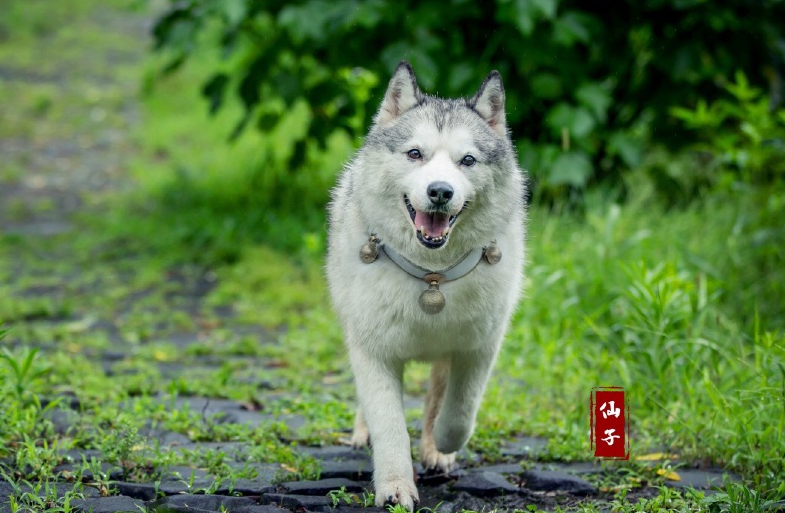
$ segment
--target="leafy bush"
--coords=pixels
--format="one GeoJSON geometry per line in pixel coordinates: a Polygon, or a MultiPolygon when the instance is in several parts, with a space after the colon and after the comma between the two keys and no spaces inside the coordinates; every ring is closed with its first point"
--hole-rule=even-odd
{"type": "MultiPolygon", "coordinates": [[[[156,46],[172,55],[168,69],[174,69],[207,45],[217,48],[226,59],[202,87],[213,112],[221,108],[229,91],[235,91],[245,108],[234,135],[250,126],[263,131],[285,131],[287,139],[276,138],[277,155],[270,167],[317,173],[308,163],[333,138],[356,140],[363,135],[390,72],[401,58],[411,60],[424,90],[445,96],[470,95],[490,69],[499,69],[506,81],[508,117],[525,167],[531,171],[541,195],[561,196],[601,180],[621,188],[621,170],[639,165],[643,148],[651,140],[675,149],[690,141],[691,133],[668,114],[668,108],[716,97],[715,78],[729,75],[741,68],[754,84],[761,85],[785,59],[785,41],[780,20],[785,19],[785,2],[770,0],[717,3],[698,0],[660,0],[649,2],[584,3],[573,0],[496,0],[490,4],[454,0],[448,6],[435,0],[395,2],[384,0],[304,0],[285,2],[254,0],[188,0],[175,2],[155,25],[156,46]]],[[[310,187],[306,179],[294,189],[310,187]]]]}
{"type": "MultiPolygon", "coordinates": [[[[785,294],[785,223],[785,109],[772,109],[772,103],[764,93],[751,85],[743,72],[737,72],[734,81],[726,83],[723,88],[725,95],[712,102],[700,100],[694,108],[674,107],[669,112],[694,134],[695,142],[687,147],[682,158],[692,173],[674,177],[682,181],[681,187],[700,193],[708,188],[714,191],[712,201],[727,202],[737,211],[733,230],[726,234],[729,252],[726,257],[734,271],[722,276],[728,294],[736,297],[738,311],[748,318],[776,319],[781,316],[780,298],[785,294]]],[[[666,174],[674,169],[664,165],[659,171],[666,174]]]]}
{"type": "Polygon", "coordinates": [[[733,83],[724,85],[729,97],[721,98],[710,104],[701,99],[694,109],[674,107],[670,111],[673,116],[683,121],[686,127],[695,132],[698,141],[693,147],[700,155],[703,167],[713,171],[710,177],[726,188],[734,182],[756,185],[764,185],[785,180],[785,109],[772,109],[771,100],[758,89],[751,87],[744,73],[737,72],[733,83]]]}

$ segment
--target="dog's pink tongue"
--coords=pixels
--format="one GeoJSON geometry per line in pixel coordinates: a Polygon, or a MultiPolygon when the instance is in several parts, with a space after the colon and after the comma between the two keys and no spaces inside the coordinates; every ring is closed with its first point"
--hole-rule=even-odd
{"type": "Polygon", "coordinates": [[[423,226],[427,235],[432,238],[439,237],[447,228],[449,224],[449,215],[442,213],[427,213],[416,210],[414,223],[418,232],[423,226]]]}

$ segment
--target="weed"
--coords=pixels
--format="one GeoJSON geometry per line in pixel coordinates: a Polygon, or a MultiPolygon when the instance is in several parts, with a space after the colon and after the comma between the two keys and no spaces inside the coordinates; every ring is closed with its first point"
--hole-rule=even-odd
{"type": "Polygon", "coordinates": [[[50,368],[49,364],[35,359],[40,349],[36,348],[25,348],[19,351],[15,354],[3,346],[0,352],[0,359],[5,363],[6,371],[0,375],[8,374],[7,370],[10,369],[10,373],[11,379],[4,379],[2,383],[7,383],[10,387],[17,400],[22,404],[29,404],[35,400],[32,397],[36,388],[36,382],[48,372],[50,368]]]}
{"type": "Polygon", "coordinates": [[[345,486],[343,486],[338,490],[332,490],[326,495],[332,500],[332,507],[335,508],[339,503],[343,502],[347,505],[351,506],[354,505],[358,505],[362,507],[372,507],[374,504],[375,494],[365,491],[360,495],[348,492],[345,486]]]}
{"type": "Polygon", "coordinates": [[[785,484],[780,483],[779,487],[775,496],[775,500],[765,498],[763,493],[750,488],[742,483],[726,483],[724,491],[703,499],[702,504],[711,513],[766,513],[773,510],[780,502],[776,499],[780,499],[785,491],[785,484]]]}

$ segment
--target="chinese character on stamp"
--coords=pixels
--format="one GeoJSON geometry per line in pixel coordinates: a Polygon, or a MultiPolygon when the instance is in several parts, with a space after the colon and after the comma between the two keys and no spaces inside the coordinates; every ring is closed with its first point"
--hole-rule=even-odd
{"type": "Polygon", "coordinates": [[[592,447],[595,457],[611,459],[629,459],[629,410],[624,391],[622,387],[594,387],[591,392],[590,406],[591,418],[592,447]]]}

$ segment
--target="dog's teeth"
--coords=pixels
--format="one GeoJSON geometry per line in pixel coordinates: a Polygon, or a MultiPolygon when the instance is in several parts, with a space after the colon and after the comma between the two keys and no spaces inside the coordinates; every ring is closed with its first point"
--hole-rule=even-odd
{"type": "Polygon", "coordinates": [[[449,233],[451,228],[448,226],[442,233],[442,237],[446,237],[449,233]]]}
{"type": "Polygon", "coordinates": [[[426,234],[425,229],[423,224],[420,228],[420,232],[423,237],[426,237],[426,234]]]}

